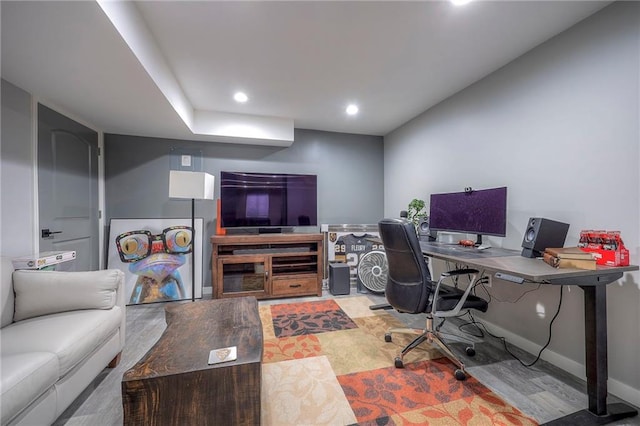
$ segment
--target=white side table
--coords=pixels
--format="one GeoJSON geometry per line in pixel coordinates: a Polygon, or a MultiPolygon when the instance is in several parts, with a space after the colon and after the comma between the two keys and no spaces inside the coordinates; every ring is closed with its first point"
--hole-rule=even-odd
{"type": "Polygon", "coordinates": [[[76,258],[76,251],[48,251],[12,259],[14,269],[52,270],[56,270],[58,265],[62,263],[71,261],[76,258]]]}

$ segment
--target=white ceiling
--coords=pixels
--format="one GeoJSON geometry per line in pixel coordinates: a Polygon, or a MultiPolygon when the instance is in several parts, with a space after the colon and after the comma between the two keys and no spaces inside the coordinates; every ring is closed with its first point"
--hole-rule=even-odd
{"type": "MultiPolygon", "coordinates": [[[[373,135],[383,135],[607,5],[611,2],[571,1],[476,1],[460,8],[446,1],[401,2],[397,1],[300,1],[296,2],[246,1],[146,1],[134,3],[140,29],[148,28],[156,51],[155,61],[164,62],[192,110],[292,119],[295,128],[300,128],[373,135]],[[243,90],[251,97],[247,104],[236,104],[231,97],[236,90],[243,90]],[[347,117],[343,110],[350,101],[361,106],[357,117],[347,117]]],[[[150,63],[141,64],[98,3],[92,1],[70,2],[1,1],[2,77],[45,101],[109,133],[198,140],[216,140],[216,136],[194,135],[181,119],[147,71],[150,63]]]]}

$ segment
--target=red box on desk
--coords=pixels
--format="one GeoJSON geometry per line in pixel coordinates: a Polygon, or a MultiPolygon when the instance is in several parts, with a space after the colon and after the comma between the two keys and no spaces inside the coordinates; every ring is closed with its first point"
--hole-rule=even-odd
{"type": "Polygon", "coordinates": [[[582,230],[580,240],[578,245],[583,251],[592,252],[598,265],[611,266],[629,266],[629,250],[625,247],[620,235],[620,231],[606,231],[582,230]]]}
{"type": "Polygon", "coordinates": [[[587,248],[582,248],[582,250],[593,253],[596,260],[596,264],[600,265],[609,266],[629,266],[629,250],[624,247],[620,247],[616,250],[609,250],[593,248],[587,248]]]}

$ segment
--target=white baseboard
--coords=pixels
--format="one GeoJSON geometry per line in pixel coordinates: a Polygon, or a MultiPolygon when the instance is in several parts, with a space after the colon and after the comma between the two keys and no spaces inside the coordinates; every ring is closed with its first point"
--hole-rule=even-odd
{"type": "MultiPolygon", "coordinates": [[[[540,354],[542,359],[571,374],[585,381],[586,381],[585,365],[549,349],[547,349],[540,354]]],[[[542,349],[540,345],[511,332],[486,320],[482,320],[490,329],[493,334],[503,336],[510,343],[532,354],[536,354],[542,349]]],[[[608,393],[617,397],[636,406],[640,406],[640,389],[636,389],[618,380],[609,377],[607,383],[608,393]]]]}
{"type": "Polygon", "coordinates": [[[609,378],[608,383],[608,393],[617,397],[632,404],[637,407],[640,407],[640,390],[634,388],[626,384],[614,379],[609,378]]]}

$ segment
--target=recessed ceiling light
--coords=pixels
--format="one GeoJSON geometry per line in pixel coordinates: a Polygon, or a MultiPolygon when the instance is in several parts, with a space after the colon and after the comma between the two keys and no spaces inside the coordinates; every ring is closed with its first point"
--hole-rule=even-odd
{"type": "Polygon", "coordinates": [[[346,109],[346,113],[349,115],[355,115],[357,114],[359,110],[358,106],[354,104],[349,104],[346,109]]]}
{"type": "Polygon", "coordinates": [[[457,6],[465,5],[471,2],[473,0],[450,0],[451,2],[452,3],[457,6]]]}
{"type": "Polygon", "coordinates": [[[248,97],[245,93],[241,92],[236,92],[234,95],[234,99],[235,101],[240,103],[244,103],[248,101],[248,97]]]}

